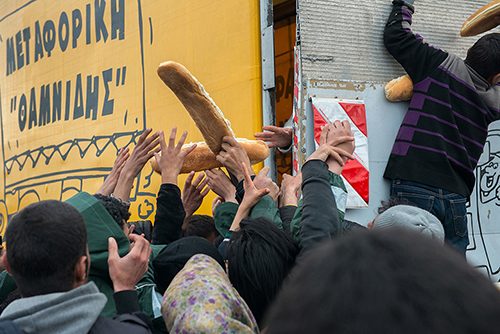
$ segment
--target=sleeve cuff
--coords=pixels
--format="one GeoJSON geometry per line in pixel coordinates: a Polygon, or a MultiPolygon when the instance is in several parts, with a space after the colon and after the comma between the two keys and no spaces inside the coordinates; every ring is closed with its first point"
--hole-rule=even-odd
{"type": "Polygon", "coordinates": [[[177,185],[169,183],[163,183],[165,184],[161,184],[160,191],[164,191],[173,192],[171,191],[178,193],[179,195],[181,194],[181,190],[180,189],[177,185]]]}
{"type": "Polygon", "coordinates": [[[279,147],[277,148],[279,152],[283,153],[287,153],[291,151],[292,146],[292,142],[289,146],[283,148],[279,147]]]}
{"type": "Polygon", "coordinates": [[[413,13],[414,11],[414,5],[413,7],[414,0],[395,0],[391,3],[396,6],[398,5],[401,6],[405,6],[409,8],[413,13]]]}
{"type": "Polygon", "coordinates": [[[124,291],[120,291],[113,294],[113,297],[115,302],[117,314],[122,314],[129,313],[140,312],[140,308],[139,306],[137,292],[134,290],[126,290],[124,291]]]}
{"type": "Polygon", "coordinates": [[[320,160],[308,160],[302,167],[302,174],[303,180],[302,184],[304,184],[306,180],[307,180],[312,177],[326,177],[327,181],[329,177],[328,172],[328,166],[324,161],[320,160]]]}

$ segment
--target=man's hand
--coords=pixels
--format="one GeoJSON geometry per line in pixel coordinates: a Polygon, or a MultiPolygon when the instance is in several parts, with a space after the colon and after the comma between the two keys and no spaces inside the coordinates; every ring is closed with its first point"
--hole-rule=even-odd
{"type": "Polygon", "coordinates": [[[196,144],[194,144],[185,149],[181,149],[187,137],[187,133],[185,130],[176,146],[175,143],[177,128],[172,128],[169,140],[169,145],[166,144],[163,131],[160,134],[159,144],[160,142],[161,155],[157,153],[154,154],[157,163],[161,172],[162,180],[162,184],[168,183],[177,185],[177,179],[180,172],[186,156],[192,152],[196,148],[196,144]]]}
{"type": "Polygon", "coordinates": [[[207,182],[208,180],[208,185],[212,191],[216,194],[226,202],[238,203],[236,199],[236,189],[229,178],[222,170],[218,169],[213,169],[205,171],[207,182]]]}
{"type": "Polygon", "coordinates": [[[244,180],[243,184],[244,186],[245,194],[243,199],[241,203],[233,220],[233,222],[230,228],[230,231],[238,231],[240,228],[240,222],[249,215],[252,208],[261,198],[269,193],[269,189],[257,189],[251,178],[249,171],[246,166],[242,164],[241,168],[243,172],[244,180]]]}
{"type": "Polygon", "coordinates": [[[156,132],[150,136],[152,129],[146,129],[141,135],[138,140],[137,144],[134,148],[128,160],[123,168],[123,170],[127,175],[133,179],[138,175],[146,163],[150,159],[154,156],[155,152],[159,150],[157,147],[159,143],[159,134],[160,133],[156,132]]]}
{"type": "Polygon", "coordinates": [[[111,195],[115,189],[117,183],[121,172],[127,161],[129,157],[129,147],[125,148],[121,148],[118,152],[117,158],[116,158],[110,174],[106,177],[104,182],[100,188],[96,193],[102,195],[107,196],[111,195]]]}
{"type": "Polygon", "coordinates": [[[287,174],[283,174],[283,178],[281,184],[281,188],[279,201],[280,203],[280,207],[288,206],[290,205],[297,206],[302,182],[302,175],[300,172],[297,176],[292,176],[287,174]]]}
{"type": "Polygon", "coordinates": [[[254,179],[253,182],[256,188],[259,189],[266,189],[266,187],[269,191],[269,195],[274,199],[272,200],[276,201],[279,195],[280,190],[278,186],[272,180],[268,175],[269,171],[269,167],[263,167],[254,179]]]}
{"type": "Polygon", "coordinates": [[[129,158],[126,162],[121,172],[113,194],[115,197],[120,199],[125,202],[129,201],[130,194],[134,180],[140,172],[148,160],[152,158],[159,149],[157,147],[159,143],[159,133],[157,132],[150,136],[152,129],[146,129],[139,138],[129,158]]]}
{"type": "Polygon", "coordinates": [[[326,140],[330,145],[338,147],[342,149],[351,154],[355,151],[355,143],[354,138],[349,121],[343,121],[341,122],[337,120],[332,124],[330,125],[328,131],[326,140]],[[348,138],[353,140],[346,140],[340,143],[337,142],[341,141],[348,138]]]}
{"type": "Polygon", "coordinates": [[[222,149],[216,157],[219,162],[223,164],[231,174],[235,176],[239,182],[244,179],[243,172],[241,168],[241,164],[244,164],[247,169],[251,170],[252,176],[254,173],[251,167],[251,165],[249,158],[246,152],[234,137],[226,136],[223,138],[222,149]]]}
{"type": "Polygon", "coordinates": [[[266,142],[270,148],[276,147],[281,148],[286,148],[290,146],[292,142],[293,132],[291,128],[271,126],[264,126],[263,129],[264,131],[255,134],[255,138],[266,142]]]}
{"type": "Polygon", "coordinates": [[[108,258],[109,274],[113,283],[114,291],[117,292],[127,290],[135,290],[136,285],[146,272],[148,267],[149,257],[151,253],[151,249],[148,241],[144,237],[134,234],[130,234],[128,238],[132,241],[130,250],[128,254],[121,258],[118,253],[118,248],[115,238],[108,238],[108,258]]]}
{"type": "MultiPolygon", "coordinates": [[[[353,134],[350,125],[349,121],[341,121],[336,120],[333,124],[330,124],[322,130],[326,130],[326,135],[323,141],[333,146],[335,146],[342,149],[348,153],[353,154],[355,147],[355,143],[353,134]]],[[[330,157],[326,162],[328,165],[330,171],[339,175],[342,173],[343,165],[338,164],[336,160],[330,157]]],[[[344,164],[348,159],[344,156],[344,164]]]]}
{"type": "Polygon", "coordinates": [[[320,160],[326,162],[328,158],[333,158],[339,165],[344,166],[344,158],[353,159],[354,157],[349,153],[337,147],[333,147],[328,144],[324,144],[319,146],[317,150],[308,157],[307,161],[314,160],[320,160]]]}
{"type": "Polygon", "coordinates": [[[241,203],[240,206],[246,207],[250,209],[259,202],[261,198],[270,193],[270,189],[266,188],[258,189],[252,180],[250,173],[246,166],[242,164],[241,168],[243,171],[244,180],[243,184],[245,192],[245,194],[241,203]]]}
{"type": "Polygon", "coordinates": [[[186,218],[192,216],[201,205],[205,196],[207,195],[211,188],[207,187],[208,182],[208,178],[204,178],[204,174],[200,173],[194,181],[193,180],[195,172],[191,172],[188,176],[185,182],[184,188],[182,194],[182,200],[183,204],[186,214],[186,218]]]}

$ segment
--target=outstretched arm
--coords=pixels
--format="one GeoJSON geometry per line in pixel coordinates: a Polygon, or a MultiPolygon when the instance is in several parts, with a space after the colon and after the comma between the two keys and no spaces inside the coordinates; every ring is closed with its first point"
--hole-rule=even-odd
{"type": "Polygon", "coordinates": [[[393,0],[393,7],[384,31],[384,44],[388,51],[403,67],[410,76],[414,83],[420,82],[441,64],[447,58],[447,53],[439,49],[433,47],[426,43],[421,36],[412,32],[411,27],[414,9],[409,0],[405,1],[397,0],[393,0]]]}
{"type": "Polygon", "coordinates": [[[168,244],[180,238],[182,225],[185,217],[185,212],[181,197],[181,193],[177,184],[179,174],[186,156],[193,151],[196,145],[192,145],[187,148],[182,148],[187,136],[187,132],[183,133],[178,143],[175,143],[177,128],[171,130],[168,146],[165,140],[163,132],[160,133],[159,141],[161,150],[161,154],[155,154],[155,158],[161,171],[162,183],[157,199],[157,207],[153,232],[153,244],[168,244]]]}

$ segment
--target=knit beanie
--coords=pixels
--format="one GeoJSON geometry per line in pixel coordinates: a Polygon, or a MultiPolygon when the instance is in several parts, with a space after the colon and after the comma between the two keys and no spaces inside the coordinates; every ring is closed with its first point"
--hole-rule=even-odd
{"type": "Polygon", "coordinates": [[[378,230],[400,228],[408,229],[422,234],[432,239],[444,242],[444,230],[440,221],[432,214],[427,211],[417,207],[406,205],[397,205],[388,209],[377,216],[375,218],[373,222],[373,228],[378,230]]]}

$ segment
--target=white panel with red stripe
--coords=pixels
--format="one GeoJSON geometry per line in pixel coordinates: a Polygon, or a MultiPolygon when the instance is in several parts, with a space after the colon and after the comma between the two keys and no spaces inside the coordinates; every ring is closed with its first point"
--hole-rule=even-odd
{"type": "Polygon", "coordinates": [[[369,169],[368,146],[367,129],[365,105],[363,101],[357,100],[346,100],[330,98],[322,98],[312,97],[312,105],[314,116],[314,130],[316,147],[318,146],[321,130],[323,126],[336,120],[342,121],[346,120],[350,122],[351,127],[355,140],[356,147],[354,152],[355,160],[349,160],[344,167],[342,174],[343,179],[348,192],[347,208],[359,208],[368,207],[369,197],[369,169]]]}

